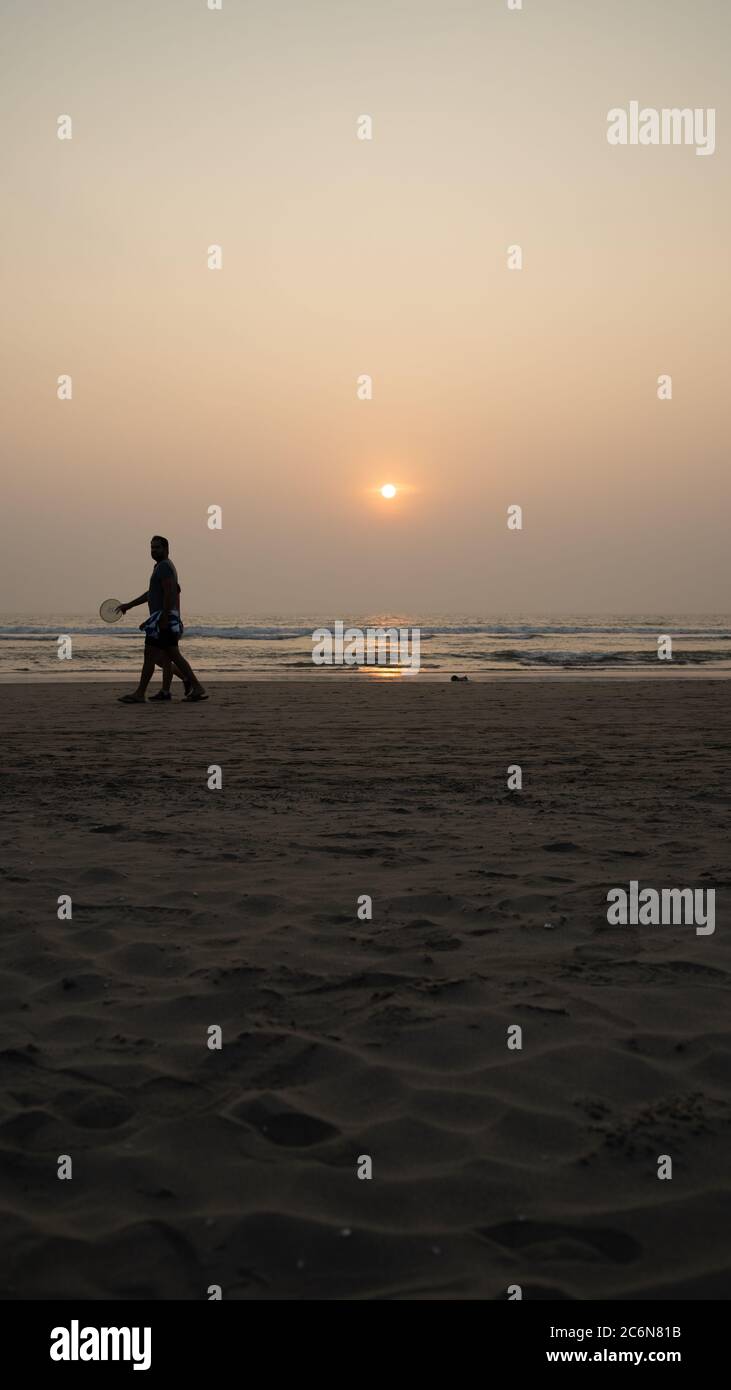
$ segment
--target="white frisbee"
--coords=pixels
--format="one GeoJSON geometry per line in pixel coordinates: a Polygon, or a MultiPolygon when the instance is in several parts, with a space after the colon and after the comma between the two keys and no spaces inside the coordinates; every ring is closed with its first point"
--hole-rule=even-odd
{"type": "Polygon", "coordinates": [[[117,611],[120,605],[120,600],[111,598],[104,601],[101,605],[99,611],[101,618],[108,623],[114,623],[118,621],[122,618],[123,614],[117,611]]]}

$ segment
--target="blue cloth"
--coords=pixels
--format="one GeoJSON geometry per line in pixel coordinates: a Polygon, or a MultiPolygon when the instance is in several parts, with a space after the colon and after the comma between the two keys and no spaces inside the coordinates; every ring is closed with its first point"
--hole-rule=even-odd
{"type": "MultiPolygon", "coordinates": [[[[149,615],[151,616],[140,625],[140,631],[145,632],[145,639],[154,642],[159,639],[160,634],[159,621],[162,615],[162,609],[159,609],[149,615]]],[[[170,610],[168,617],[168,625],[165,631],[178,638],[182,635],[183,627],[178,610],[170,610]]]]}

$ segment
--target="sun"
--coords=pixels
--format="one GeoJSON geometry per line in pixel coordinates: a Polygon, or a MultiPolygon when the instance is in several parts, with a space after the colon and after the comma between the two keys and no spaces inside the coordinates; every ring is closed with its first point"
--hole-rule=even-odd
{"type": "Polygon", "coordinates": [[[381,494],[384,498],[390,499],[396,496],[397,490],[393,484],[387,483],[380,488],[381,494]]]}

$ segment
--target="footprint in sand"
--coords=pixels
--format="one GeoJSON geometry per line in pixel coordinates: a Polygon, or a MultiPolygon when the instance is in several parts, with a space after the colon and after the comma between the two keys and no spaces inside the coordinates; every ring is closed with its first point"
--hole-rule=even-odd
{"type": "Polygon", "coordinates": [[[58,1105],[68,1119],[80,1127],[91,1129],[108,1129],[117,1128],[127,1122],[136,1112],[122,1097],[100,1093],[89,1096],[75,1096],[66,1102],[59,1100],[58,1105]]]}
{"type": "Polygon", "coordinates": [[[291,1147],[311,1147],[340,1134],[335,1127],[311,1115],[291,1109],[272,1097],[263,1097],[251,1102],[245,1102],[239,1105],[231,1112],[235,1118],[254,1126],[267,1139],[278,1146],[291,1147]]]}

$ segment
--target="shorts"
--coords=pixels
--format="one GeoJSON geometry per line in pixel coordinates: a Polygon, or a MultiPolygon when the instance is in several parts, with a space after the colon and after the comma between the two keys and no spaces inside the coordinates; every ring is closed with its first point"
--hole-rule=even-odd
{"type": "Polygon", "coordinates": [[[154,641],[147,638],[145,640],[145,649],[177,649],[179,640],[178,635],[172,633],[166,629],[162,629],[154,641]]]}

